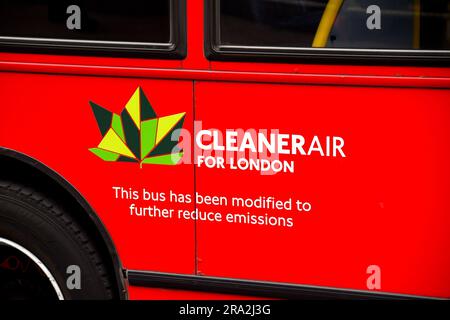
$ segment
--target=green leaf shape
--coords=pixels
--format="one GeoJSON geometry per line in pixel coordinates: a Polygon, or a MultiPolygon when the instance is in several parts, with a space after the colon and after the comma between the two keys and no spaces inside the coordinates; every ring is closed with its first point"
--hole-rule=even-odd
{"type": "Polygon", "coordinates": [[[104,161],[127,162],[137,162],[141,165],[146,164],[173,165],[178,164],[183,155],[183,151],[178,146],[179,142],[180,132],[184,122],[186,113],[179,113],[158,118],[143,90],[139,86],[133,94],[120,114],[120,115],[114,113],[93,102],[89,102],[101,133],[103,137],[98,146],[89,150],[104,161]]]}
{"type": "Polygon", "coordinates": [[[113,114],[113,113],[102,107],[98,105],[93,102],[90,102],[91,107],[97,121],[102,136],[104,136],[109,129],[111,125],[113,114]]]}
{"type": "Polygon", "coordinates": [[[117,161],[120,156],[119,154],[101,149],[99,148],[91,148],[90,151],[105,161],[117,161]]]}
{"type": "Polygon", "coordinates": [[[141,132],[140,130],[141,138],[140,136],[141,141],[147,141],[147,143],[143,144],[141,150],[141,158],[145,158],[145,156],[149,154],[152,149],[154,148],[156,140],[156,135],[157,129],[158,119],[149,119],[151,120],[143,121],[141,123],[141,132]]]}

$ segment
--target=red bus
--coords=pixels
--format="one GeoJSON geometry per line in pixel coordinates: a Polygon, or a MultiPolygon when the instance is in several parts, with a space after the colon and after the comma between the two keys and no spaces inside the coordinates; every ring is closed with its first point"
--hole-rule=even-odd
{"type": "Polygon", "coordinates": [[[450,298],[450,1],[380,0],[224,0],[92,1],[6,0],[0,2],[0,295],[4,299],[40,298],[61,299],[127,299],[330,298],[450,298]]]}

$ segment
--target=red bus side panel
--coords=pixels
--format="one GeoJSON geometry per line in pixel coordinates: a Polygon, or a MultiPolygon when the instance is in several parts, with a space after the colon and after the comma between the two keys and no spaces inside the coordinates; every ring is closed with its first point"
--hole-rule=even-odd
{"type": "MultiPolygon", "coordinates": [[[[89,100],[119,115],[139,85],[147,96],[158,117],[187,112],[183,128],[192,131],[193,103],[192,81],[137,80],[133,79],[9,73],[0,73],[0,145],[26,154],[37,159],[66,178],[87,200],[100,217],[113,239],[125,268],[192,274],[194,270],[194,221],[171,219],[156,219],[146,216],[131,216],[129,206],[134,203],[137,207],[147,207],[159,203],[151,201],[136,200],[121,191],[117,200],[114,187],[122,187],[130,195],[132,191],[165,192],[167,197],[170,190],[179,193],[193,193],[193,165],[166,166],[160,165],[144,165],[141,169],[138,163],[106,162],[87,150],[98,145],[102,139],[89,100]]],[[[183,204],[184,209],[194,208],[194,204],[183,204]]],[[[169,207],[167,202],[158,209],[169,207]]],[[[171,203],[171,207],[176,209],[179,205],[171,203]]]]}
{"type": "MultiPolygon", "coordinates": [[[[367,290],[373,268],[381,269],[381,291],[409,294],[449,297],[450,241],[450,91],[446,90],[261,84],[198,82],[196,86],[196,120],[201,122],[201,129],[237,130],[259,129],[276,130],[280,133],[304,135],[306,146],[317,135],[325,152],[326,136],[340,136],[345,142],[343,149],[345,156],[322,156],[316,149],[310,156],[281,154],[279,160],[293,161],[295,171],[269,175],[253,170],[211,168],[201,164],[196,170],[196,191],[203,195],[256,199],[262,197],[311,203],[311,211],[263,209],[234,206],[229,202],[225,205],[197,204],[198,210],[244,215],[292,218],[293,226],[248,224],[241,215],[239,222],[198,222],[199,272],[205,275],[359,289],[367,290]]],[[[249,151],[241,157],[249,159],[249,151]]]]}

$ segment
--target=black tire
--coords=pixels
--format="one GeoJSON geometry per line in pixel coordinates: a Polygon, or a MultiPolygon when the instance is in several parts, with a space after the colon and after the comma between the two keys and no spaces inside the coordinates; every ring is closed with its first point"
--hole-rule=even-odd
{"type": "Polygon", "coordinates": [[[65,299],[69,300],[90,299],[109,299],[116,298],[118,294],[113,291],[112,278],[108,271],[95,243],[76,221],[73,214],[58,204],[58,202],[31,188],[14,182],[0,180],[0,237],[15,242],[30,251],[46,266],[57,282],[65,299]],[[66,280],[71,275],[66,273],[69,265],[76,265],[80,267],[81,273],[81,289],[67,289],[66,280]]]}

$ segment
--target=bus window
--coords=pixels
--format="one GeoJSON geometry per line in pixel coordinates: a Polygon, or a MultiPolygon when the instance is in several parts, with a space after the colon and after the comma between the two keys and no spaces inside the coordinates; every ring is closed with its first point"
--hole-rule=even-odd
{"type": "Polygon", "coordinates": [[[311,46],[314,36],[315,31],[320,21],[322,13],[328,0],[300,1],[295,1],[267,0],[260,1],[256,0],[244,0],[242,1],[220,1],[220,43],[226,45],[259,46],[298,47],[306,47],[311,46]]]}
{"type": "Polygon", "coordinates": [[[176,27],[180,1],[172,0],[158,0],[154,1],[134,0],[116,2],[101,0],[92,1],[82,0],[44,0],[40,1],[24,0],[0,0],[0,44],[31,45],[35,44],[46,45],[53,47],[77,47],[86,49],[99,48],[111,48],[116,49],[122,47],[171,51],[179,40],[178,31],[176,27]]]}
{"type": "Polygon", "coordinates": [[[419,0],[400,0],[396,1],[384,0],[255,0],[227,1],[215,0],[210,13],[213,32],[211,38],[212,48],[220,52],[234,51],[260,53],[282,52],[292,54],[300,52],[307,52],[312,55],[321,53],[334,52],[337,48],[341,54],[360,52],[373,53],[382,50],[391,52],[400,51],[418,54],[418,52],[433,51],[442,56],[450,57],[450,0],[423,1],[419,0]]]}
{"type": "Polygon", "coordinates": [[[450,23],[449,8],[450,2],[446,0],[440,1],[400,0],[394,1],[384,0],[378,1],[373,5],[374,1],[368,0],[351,0],[343,2],[324,47],[337,48],[400,49],[415,49],[446,50],[450,49],[450,23]]]}

